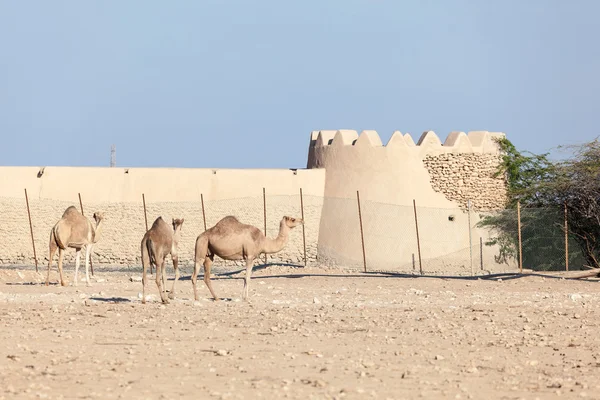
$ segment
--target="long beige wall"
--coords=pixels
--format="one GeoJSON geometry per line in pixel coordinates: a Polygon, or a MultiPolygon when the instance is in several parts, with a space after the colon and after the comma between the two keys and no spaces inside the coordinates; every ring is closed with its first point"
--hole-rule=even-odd
{"type": "Polygon", "coordinates": [[[304,194],[322,197],[325,177],[324,171],[308,170],[260,169],[214,169],[156,168],[60,167],[0,167],[0,196],[21,198],[26,187],[31,197],[70,201],[76,200],[79,192],[85,201],[106,202],[140,202],[142,192],[149,201],[198,201],[202,192],[205,200],[215,200],[245,197],[262,196],[262,187],[271,195],[297,195],[302,187],[304,194]],[[43,168],[43,173],[38,176],[43,168]]]}
{"type": "MultiPolygon", "coordinates": [[[[0,212],[3,222],[0,226],[0,264],[34,264],[24,190],[28,191],[37,255],[42,264],[47,263],[49,231],[69,205],[79,206],[78,192],[82,198],[85,213],[88,217],[96,210],[105,212],[105,227],[102,238],[94,249],[94,265],[140,266],[140,241],[145,231],[145,225],[142,192],[145,196],[149,227],[159,215],[168,221],[175,217],[185,219],[180,249],[181,265],[192,265],[195,237],[204,230],[202,214],[201,193],[204,199],[207,227],[212,226],[225,215],[235,215],[243,222],[264,228],[263,187],[266,191],[267,209],[267,232],[270,237],[276,236],[282,215],[301,216],[299,191],[303,189],[307,254],[309,260],[315,260],[325,174],[325,170],[252,170],[216,169],[108,168],[46,167],[38,178],[40,167],[0,167],[0,212]]],[[[300,263],[303,258],[302,229],[292,229],[289,245],[282,252],[270,257],[269,261],[300,263]]],[[[68,251],[66,262],[72,262],[74,251],[68,251]]],[[[235,265],[218,261],[216,268],[235,265]]]]}

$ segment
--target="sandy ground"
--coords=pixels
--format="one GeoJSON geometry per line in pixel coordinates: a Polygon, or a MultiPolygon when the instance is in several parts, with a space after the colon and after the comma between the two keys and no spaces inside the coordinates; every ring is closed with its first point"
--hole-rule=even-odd
{"type": "MultiPolygon", "coordinates": [[[[216,294],[230,299],[213,303],[201,278],[198,282],[201,300],[194,303],[189,272],[178,282],[176,299],[166,306],[159,303],[154,282],[149,286],[150,303],[141,304],[139,272],[97,270],[91,287],[41,286],[45,276],[25,269],[0,270],[0,399],[78,398],[101,399],[265,399],[282,398],[305,399],[399,399],[403,398],[506,399],[600,398],[600,336],[597,328],[600,322],[600,283],[595,280],[567,280],[535,276],[486,279],[452,279],[436,277],[391,277],[343,273],[329,270],[276,267],[254,272],[249,303],[241,302],[242,280],[237,276],[213,279],[216,294]]],[[[73,271],[67,266],[67,278],[72,281],[73,271]]],[[[57,272],[53,272],[51,282],[57,282],[57,272]]]]}

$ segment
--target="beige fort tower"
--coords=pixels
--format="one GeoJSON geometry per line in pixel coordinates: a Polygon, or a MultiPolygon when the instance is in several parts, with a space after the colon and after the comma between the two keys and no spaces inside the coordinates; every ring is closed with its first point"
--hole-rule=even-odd
{"type": "Polygon", "coordinates": [[[494,177],[501,158],[499,146],[495,139],[506,137],[503,133],[482,131],[450,133],[443,143],[433,131],[424,132],[416,143],[409,134],[395,131],[385,146],[376,131],[364,131],[359,134],[353,130],[323,130],[311,132],[307,168],[323,168],[326,175],[318,245],[318,255],[321,260],[347,265],[362,265],[365,260],[370,269],[405,270],[422,268],[430,272],[438,272],[475,269],[499,270],[494,258],[497,249],[482,246],[489,237],[489,231],[476,228],[481,213],[504,208],[506,197],[506,181],[504,176],[494,177]],[[357,191],[360,197],[365,251],[363,255],[357,202],[357,191]]]}

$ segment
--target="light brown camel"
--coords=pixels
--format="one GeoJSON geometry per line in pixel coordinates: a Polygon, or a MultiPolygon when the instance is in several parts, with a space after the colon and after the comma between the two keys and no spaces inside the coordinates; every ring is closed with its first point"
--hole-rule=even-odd
{"type": "Polygon", "coordinates": [[[278,237],[274,239],[267,238],[257,227],[241,223],[234,216],[227,216],[222,219],[214,226],[204,232],[197,237],[195,248],[195,265],[192,280],[195,300],[198,300],[196,281],[201,262],[204,262],[204,280],[214,299],[218,299],[212,287],[210,277],[211,265],[216,255],[225,260],[246,260],[246,276],[244,281],[243,298],[247,302],[250,279],[254,260],[262,253],[271,254],[281,251],[287,243],[290,230],[295,227],[304,223],[302,219],[285,216],[281,219],[278,237]]]}
{"type": "Polygon", "coordinates": [[[142,303],[146,304],[146,291],[147,269],[150,264],[154,265],[156,269],[156,283],[163,303],[168,304],[165,285],[166,279],[165,257],[170,254],[172,259],[175,272],[175,277],[171,291],[168,297],[173,299],[175,291],[175,283],[179,279],[178,260],[178,255],[177,250],[181,229],[184,219],[172,219],[172,228],[159,216],[154,222],[151,228],[145,234],[141,242],[141,251],[143,270],[142,282],[143,286],[142,303]]]}
{"type": "Polygon", "coordinates": [[[74,248],[76,251],[76,262],[74,282],[74,286],[78,286],[78,272],[82,247],[86,247],[85,258],[85,264],[86,280],[87,286],[90,286],[89,271],[89,264],[93,245],[98,242],[102,229],[102,224],[104,217],[102,212],[94,212],[93,217],[96,223],[95,225],[87,218],[78,211],[74,206],[70,206],[64,212],[60,220],[55,224],[50,233],[49,248],[49,260],[46,286],[49,286],[49,278],[53,257],[57,249],[59,250],[58,268],[60,279],[60,285],[66,286],[63,276],[63,270],[62,268],[64,253],[67,248],[74,248]]]}

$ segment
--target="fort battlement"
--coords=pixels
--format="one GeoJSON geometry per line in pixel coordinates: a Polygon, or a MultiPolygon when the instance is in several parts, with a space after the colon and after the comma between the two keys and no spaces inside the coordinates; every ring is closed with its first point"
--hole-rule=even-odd
{"type": "Polygon", "coordinates": [[[333,150],[343,148],[347,150],[374,147],[382,147],[393,156],[399,156],[414,155],[422,158],[428,155],[437,155],[443,153],[455,153],[498,154],[499,149],[494,139],[506,137],[504,133],[498,132],[478,131],[464,132],[454,131],[449,134],[444,142],[432,131],[427,131],[422,134],[416,143],[409,133],[403,134],[399,131],[395,131],[385,146],[376,130],[364,130],[360,134],[355,130],[322,130],[311,132],[311,136],[307,168],[319,168],[319,158],[315,156],[316,152],[333,150]]]}
{"type": "Polygon", "coordinates": [[[359,133],[354,130],[323,130],[311,132],[307,168],[321,168],[326,170],[325,195],[333,197],[353,197],[358,189],[368,200],[401,205],[410,205],[414,199],[425,207],[466,207],[469,200],[480,210],[500,209],[504,207],[506,187],[503,177],[494,176],[500,161],[500,150],[496,139],[505,137],[504,133],[483,131],[461,132],[451,132],[443,143],[433,130],[424,132],[416,143],[410,135],[395,131],[385,146],[376,130],[366,130],[359,133]]]}

